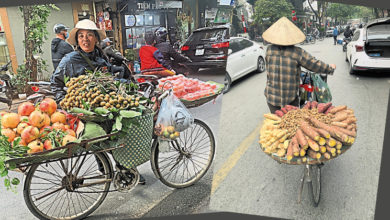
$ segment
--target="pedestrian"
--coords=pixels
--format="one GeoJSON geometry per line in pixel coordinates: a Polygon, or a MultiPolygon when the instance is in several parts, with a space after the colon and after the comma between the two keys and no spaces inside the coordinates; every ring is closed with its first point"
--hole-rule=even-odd
{"type": "Polygon", "coordinates": [[[163,58],[175,71],[178,74],[188,75],[190,73],[190,69],[184,63],[192,62],[189,58],[184,56],[177,52],[169,42],[167,42],[167,38],[168,32],[165,27],[160,27],[155,31],[156,41],[155,47],[162,53],[163,57],[163,58]]]}
{"type": "MultiPolygon", "coordinates": [[[[55,95],[56,100],[58,103],[66,96],[65,85],[65,76],[72,78],[86,74],[86,70],[94,71],[97,68],[101,68],[106,67],[108,71],[114,74],[118,72],[123,73],[125,68],[113,65],[106,60],[102,50],[97,46],[101,40],[106,38],[106,34],[104,30],[98,29],[95,23],[87,18],[78,22],[75,27],[70,32],[67,42],[77,48],[76,50],[70,53],[66,54],[59,64],[51,79],[51,88],[55,95]]],[[[141,184],[145,184],[145,180],[141,175],[139,182],[141,184]]]]}
{"type": "Polygon", "coordinates": [[[73,51],[74,51],[73,47],[65,41],[68,37],[69,36],[68,29],[65,25],[61,24],[55,24],[53,28],[53,31],[56,35],[56,37],[52,39],[51,46],[51,53],[53,66],[55,71],[62,58],[67,54],[73,51]]]}
{"type": "Polygon", "coordinates": [[[171,76],[176,74],[169,62],[166,61],[160,51],[155,47],[154,48],[155,42],[155,36],[153,32],[146,32],[145,35],[145,41],[146,45],[145,45],[140,48],[139,55],[141,66],[141,73],[145,75],[171,76]]]}
{"type": "Polygon", "coordinates": [[[344,31],[344,36],[345,38],[349,38],[352,37],[353,34],[351,29],[349,25],[345,28],[347,29],[344,31]]]}
{"type": "Polygon", "coordinates": [[[267,49],[266,54],[267,81],[265,91],[264,92],[270,112],[274,113],[277,110],[286,105],[299,106],[298,92],[300,83],[301,66],[316,73],[324,73],[332,75],[336,67],[333,63],[329,65],[319,60],[318,60],[303,49],[294,45],[298,44],[305,40],[305,35],[298,27],[285,17],[282,17],[263,33],[262,38],[270,43],[267,49]]]}
{"type": "Polygon", "coordinates": [[[338,30],[336,25],[333,30],[334,45],[336,45],[337,42],[338,30]]]}

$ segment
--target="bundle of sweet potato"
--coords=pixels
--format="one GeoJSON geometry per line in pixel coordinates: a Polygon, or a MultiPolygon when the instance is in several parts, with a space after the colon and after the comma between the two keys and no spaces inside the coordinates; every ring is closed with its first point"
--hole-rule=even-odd
{"type": "Polygon", "coordinates": [[[306,162],[309,158],[318,160],[322,158],[329,159],[342,153],[342,146],[347,145],[352,145],[355,141],[357,129],[356,122],[357,120],[353,110],[344,105],[340,106],[332,106],[332,103],[327,103],[307,102],[302,109],[290,106],[286,106],[273,114],[269,113],[264,115],[266,119],[260,133],[260,143],[264,151],[269,154],[275,153],[280,157],[285,157],[288,161],[294,158],[306,162]],[[291,130],[290,126],[294,126],[291,130]]]}

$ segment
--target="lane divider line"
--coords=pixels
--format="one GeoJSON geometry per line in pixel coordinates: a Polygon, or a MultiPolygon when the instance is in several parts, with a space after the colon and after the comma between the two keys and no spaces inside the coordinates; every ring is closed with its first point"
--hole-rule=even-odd
{"type": "Polygon", "coordinates": [[[225,162],[221,168],[214,174],[212,184],[211,191],[211,195],[213,195],[216,190],[219,186],[224,180],[230,172],[236,165],[239,160],[244,154],[248,149],[250,145],[254,142],[255,139],[259,137],[259,131],[261,127],[262,123],[262,122],[258,124],[258,125],[240,144],[236,149],[225,162]]]}

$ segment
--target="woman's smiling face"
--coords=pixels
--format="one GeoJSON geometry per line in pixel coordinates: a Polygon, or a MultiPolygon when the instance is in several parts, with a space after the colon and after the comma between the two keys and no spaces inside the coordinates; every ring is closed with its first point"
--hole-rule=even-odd
{"type": "Polygon", "coordinates": [[[80,29],[77,34],[77,38],[78,44],[83,51],[87,52],[91,52],[93,51],[98,40],[94,32],[90,30],[86,30],[80,29]]]}

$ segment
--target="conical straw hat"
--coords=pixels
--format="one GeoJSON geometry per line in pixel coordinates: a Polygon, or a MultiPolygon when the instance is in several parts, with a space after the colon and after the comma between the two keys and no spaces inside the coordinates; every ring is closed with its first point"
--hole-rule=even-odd
{"type": "Polygon", "coordinates": [[[99,35],[100,40],[102,40],[106,38],[106,34],[104,30],[97,28],[96,24],[92,21],[88,19],[84,19],[79,21],[78,22],[74,28],[70,31],[69,37],[66,41],[70,44],[74,46],[76,46],[77,43],[76,36],[77,31],[81,29],[90,30],[96,30],[99,35]]]}
{"type": "Polygon", "coordinates": [[[262,35],[263,39],[268,42],[272,44],[280,45],[285,46],[294,45],[303,42],[306,38],[305,34],[293,23],[288,19],[286,17],[282,17],[267,29],[262,35]]]}

